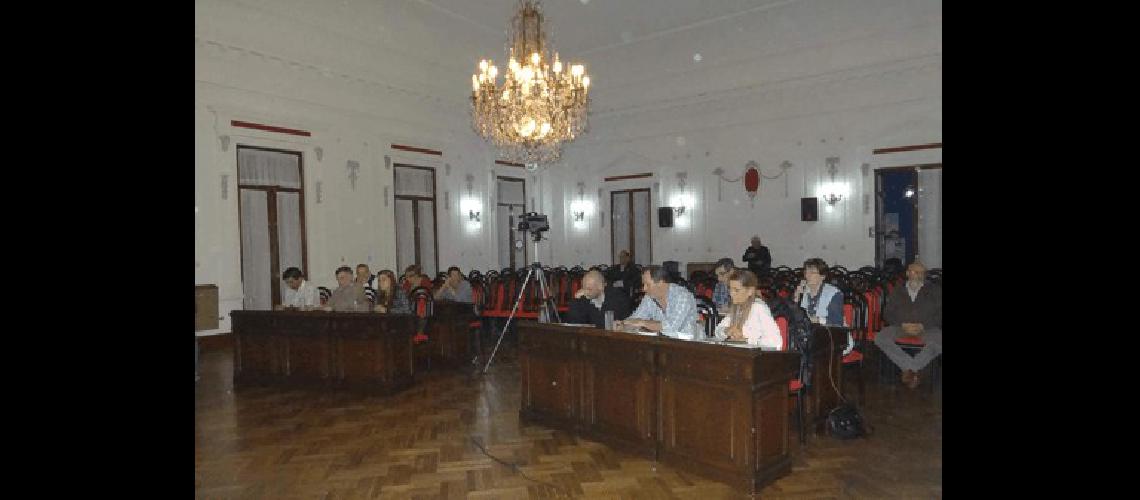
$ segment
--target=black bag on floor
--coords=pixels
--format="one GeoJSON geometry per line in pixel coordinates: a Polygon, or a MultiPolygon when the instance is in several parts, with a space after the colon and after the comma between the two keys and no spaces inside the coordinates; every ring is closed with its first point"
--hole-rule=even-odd
{"type": "Polygon", "coordinates": [[[840,404],[829,413],[827,421],[828,432],[833,437],[840,439],[853,439],[867,435],[867,430],[861,414],[855,406],[850,404],[840,404]]]}

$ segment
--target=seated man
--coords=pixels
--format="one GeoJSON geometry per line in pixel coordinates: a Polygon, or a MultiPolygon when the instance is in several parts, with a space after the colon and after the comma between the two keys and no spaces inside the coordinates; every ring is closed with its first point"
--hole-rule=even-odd
{"type": "Polygon", "coordinates": [[[309,309],[320,306],[319,288],[310,284],[305,280],[301,271],[296,267],[290,267],[284,271],[282,277],[287,286],[282,291],[282,303],[277,305],[274,309],[295,308],[309,309]]]}
{"type": "Polygon", "coordinates": [[[632,302],[628,294],[618,288],[605,286],[604,276],[599,271],[593,270],[588,272],[583,276],[581,287],[575,295],[575,299],[570,302],[567,315],[564,319],[565,323],[592,324],[599,328],[604,328],[606,311],[613,311],[614,320],[624,320],[630,315],[632,308],[632,302]]]}
{"type": "Polygon", "coordinates": [[[823,282],[829,270],[826,264],[821,258],[811,258],[804,262],[803,268],[804,278],[795,293],[795,302],[804,308],[813,323],[843,326],[843,309],[844,295],[837,287],[823,282]]]}
{"type": "Polygon", "coordinates": [[[431,280],[426,276],[422,275],[420,266],[414,264],[407,267],[401,280],[400,286],[406,293],[410,293],[414,289],[418,287],[424,287],[430,289],[432,286],[431,280]]]}
{"type": "Polygon", "coordinates": [[[364,263],[356,265],[356,273],[353,281],[363,287],[368,287],[372,285],[373,277],[368,266],[364,263]]]}
{"type": "Polygon", "coordinates": [[[729,278],[732,274],[734,270],[734,264],[731,258],[723,258],[719,260],[714,268],[714,272],[717,278],[717,283],[714,288],[712,300],[717,307],[718,311],[722,311],[730,304],[729,285],[729,278]]]}
{"type": "Polygon", "coordinates": [[[448,277],[434,295],[435,300],[439,300],[470,303],[474,302],[471,285],[465,279],[459,267],[453,266],[448,269],[448,277]]]}
{"type": "Polygon", "coordinates": [[[645,295],[637,309],[629,318],[623,321],[615,321],[615,327],[636,326],[652,331],[674,334],[680,334],[697,338],[700,331],[697,325],[698,313],[694,296],[685,288],[670,282],[670,273],[662,266],[645,266],[641,278],[645,295]]]}
{"type": "Polygon", "coordinates": [[[919,380],[918,372],[942,352],[942,291],[938,285],[924,283],[926,270],[921,263],[916,262],[909,265],[906,270],[907,280],[905,287],[896,287],[889,296],[882,314],[883,319],[890,324],[878,332],[874,342],[884,354],[902,370],[901,378],[904,384],[913,389],[918,386],[919,380]],[[918,354],[912,357],[900,348],[894,341],[903,336],[920,336],[925,346],[918,354]]]}
{"type": "Polygon", "coordinates": [[[351,312],[364,312],[372,309],[371,302],[366,296],[363,287],[359,284],[353,281],[353,270],[347,266],[341,266],[336,271],[336,279],[339,286],[332,293],[325,308],[326,311],[351,312]]]}

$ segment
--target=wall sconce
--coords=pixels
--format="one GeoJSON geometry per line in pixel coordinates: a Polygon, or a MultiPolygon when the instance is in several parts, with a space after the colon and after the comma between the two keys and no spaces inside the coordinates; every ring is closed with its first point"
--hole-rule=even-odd
{"type": "Polygon", "coordinates": [[[472,210],[468,210],[469,214],[469,221],[481,222],[480,221],[481,212],[476,211],[472,210]]]}
{"type": "Polygon", "coordinates": [[[830,179],[830,182],[823,185],[816,196],[828,204],[824,207],[830,212],[835,205],[844,200],[846,193],[846,185],[835,181],[836,174],[838,173],[838,167],[839,157],[829,157],[825,160],[830,179]]]}
{"type": "Polygon", "coordinates": [[[686,207],[684,206],[676,206],[678,207],[673,207],[674,212],[676,217],[678,217],[682,216],[685,212],[686,207]]]}

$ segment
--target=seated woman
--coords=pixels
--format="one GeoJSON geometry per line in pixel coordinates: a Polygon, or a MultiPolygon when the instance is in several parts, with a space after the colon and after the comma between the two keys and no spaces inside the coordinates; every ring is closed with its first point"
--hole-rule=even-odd
{"type": "Polygon", "coordinates": [[[821,258],[812,258],[805,261],[803,267],[804,278],[795,293],[794,301],[804,308],[813,323],[841,326],[843,325],[843,311],[844,295],[837,287],[824,282],[828,272],[828,266],[821,258]]]}
{"type": "Polygon", "coordinates": [[[377,288],[375,291],[376,303],[374,307],[374,311],[382,313],[407,314],[411,312],[410,306],[407,295],[401,288],[396,285],[396,281],[394,273],[389,270],[383,270],[378,273],[376,278],[377,288]]]}
{"type": "Polygon", "coordinates": [[[743,340],[767,350],[781,350],[783,342],[779,329],[767,305],[757,298],[758,279],[752,272],[745,270],[734,270],[728,277],[728,286],[731,303],[724,318],[716,327],[715,336],[720,339],[733,340],[743,340]]]}

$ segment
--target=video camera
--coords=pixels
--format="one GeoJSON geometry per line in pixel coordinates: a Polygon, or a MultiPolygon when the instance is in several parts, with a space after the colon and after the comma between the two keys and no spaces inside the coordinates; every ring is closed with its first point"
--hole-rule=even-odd
{"type": "Polygon", "coordinates": [[[528,231],[536,235],[550,229],[548,217],[545,215],[534,212],[530,212],[521,216],[521,220],[518,222],[517,231],[528,231]]]}

